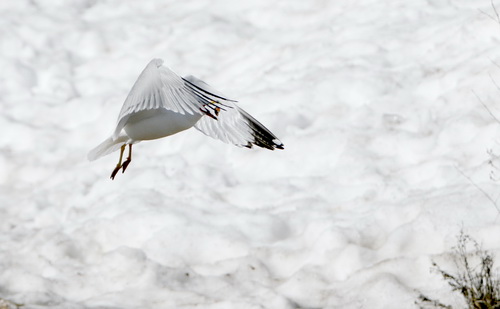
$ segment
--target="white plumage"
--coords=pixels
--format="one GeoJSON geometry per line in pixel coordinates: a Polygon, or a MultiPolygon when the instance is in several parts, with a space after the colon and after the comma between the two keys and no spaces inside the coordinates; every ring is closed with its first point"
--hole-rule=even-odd
{"type": "Polygon", "coordinates": [[[246,112],[237,106],[233,100],[228,99],[204,82],[193,76],[181,77],[163,65],[163,59],[153,59],[142,72],[133,86],[124,103],[119,115],[116,128],[112,136],[89,152],[88,157],[91,161],[115,151],[121,148],[120,159],[111,176],[112,180],[121,168],[123,173],[131,160],[132,145],[141,141],[162,138],[185,130],[194,127],[207,135],[227,143],[250,148],[254,145],[272,150],[276,148],[283,149],[283,145],[276,136],[246,112]],[[122,158],[126,145],[129,145],[129,156],[122,165],[122,158]]]}

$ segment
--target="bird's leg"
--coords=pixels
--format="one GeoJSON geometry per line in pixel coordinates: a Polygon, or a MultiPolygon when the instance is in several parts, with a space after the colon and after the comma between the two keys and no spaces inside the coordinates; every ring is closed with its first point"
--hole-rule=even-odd
{"type": "Polygon", "coordinates": [[[123,173],[124,173],[127,167],[130,163],[132,159],[132,144],[129,144],[129,153],[127,159],[123,162],[122,169],[123,167],[122,172],[123,173]]]}
{"type": "Polygon", "coordinates": [[[110,178],[113,180],[117,173],[120,169],[122,166],[122,161],[123,155],[126,145],[127,144],[125,144],[121,146],[120,157],[119,156],[119,161],[117,165],[113,171],[110,178]]]}

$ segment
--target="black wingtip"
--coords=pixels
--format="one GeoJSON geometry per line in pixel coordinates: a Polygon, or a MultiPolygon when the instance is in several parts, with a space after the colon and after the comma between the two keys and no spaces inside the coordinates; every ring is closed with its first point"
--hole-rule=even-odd
{"type": "Polygon", "coordinates": [[[250,122],[249,125],[252,131],[252,135],[254,139],[251,143],[252,144],[262,148],[265,148],[270,150],[279,149],[284,149],[284,146],[279,139],[266,128],[259,123],[250,122]]]}
{"type": "Polygon", "coordinates": [[[284,145],[272,132],[250,115],[242,109],[238,107],[238,110],[245,119],[250,130],[253,140],[249,141],[245,147],[252,148],[253,145],[271,150],[278,149],[284,149],[284,145]]]}

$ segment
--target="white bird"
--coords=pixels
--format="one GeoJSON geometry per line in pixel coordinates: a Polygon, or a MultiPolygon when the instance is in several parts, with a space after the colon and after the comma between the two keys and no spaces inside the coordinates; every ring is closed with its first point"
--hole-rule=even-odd
{"type": "Polygon", "coordinates": [[[201,80],[193,76],[181,77],[163,65],[163,59],[152,59],[142,72],[133,86],[124,103],[118,117],[118,121],[114,134],[89,152],[88,159],[91,161],[120,149],[119,161],[109,178],[113,179],[121,168],[124,173],[132,158],[132,145],[141,141],[157,139],[178,133],[194,126],[198,130],[207,135],[225,142],[250,148],[254,145],[272,150],[276,148],[284,149],[283,143],[265,127],[250,115],[235,104],[236,101],[228,99],[201,80]],[[128,144],[129,151],[127,159],[122,163],[123,154],[128,144]]]}

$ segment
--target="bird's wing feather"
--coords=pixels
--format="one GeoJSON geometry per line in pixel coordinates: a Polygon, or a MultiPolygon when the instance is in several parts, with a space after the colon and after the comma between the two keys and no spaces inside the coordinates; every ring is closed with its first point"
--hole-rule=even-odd
{"type": "Polygon", "coordinates": [[[168,68],[162,65],[164,60],[158,59],[153,59],[142,72],[133,86],[123,105],[118,118],[118,123],[114,133],[113,137],[117,138],[131,115],[141,111],[153,109],[167,109],[182,114],[210,114],[218,107],[223,107],[225,102],[230,102],[232,101],[202,89],[179,76],[168,68]]]}
{"type": "MultiPolygon", "coordinates": [[[[283,145],[279,139],[264,126],[254,118],[242,109],[235,105],[234,101],[224,101],[224,105],[217,110],[216,117],[203,117],[195,124],[195,128],[207,135],[227,143],[251,148],[254,145],[273,150],[276,148],[283,149],[283,145]]],[[[224,98],[224,96],[216,91],[207,84],[193,76],[189,76],[184,78],[199,89],[206,92],[211,93],[217,97],[224,98]]]]}

